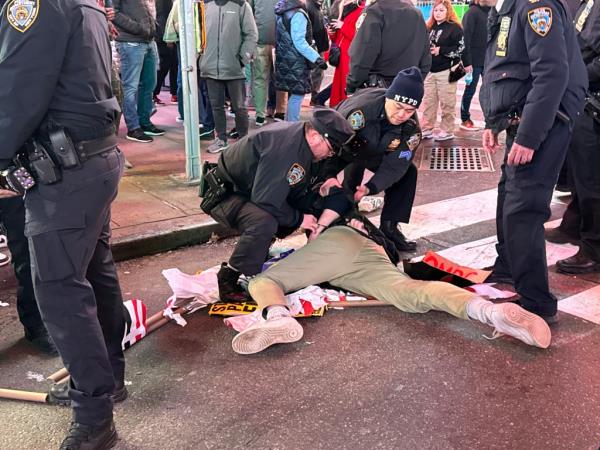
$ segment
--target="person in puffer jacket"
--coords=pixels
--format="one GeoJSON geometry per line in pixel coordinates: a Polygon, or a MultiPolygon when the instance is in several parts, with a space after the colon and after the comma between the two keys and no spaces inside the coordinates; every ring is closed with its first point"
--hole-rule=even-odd
{"type": "Polygon", "coordinates": [[[218,153],[228,147],[227,140],[225,104],[225,90],[227,89],[235,116],[235,127],[240,138],[248,133],[248,113],[245,103],[245,74],[244,67],[252,61],[257,45],[258,33],[254,17],[250,5],[244,0],[208,0],[206,4],[206,33],[208,37],[204,54],[200,57],[200,75],[207,80],[208,95],[213,113],[217,138],[208,148],[209,153],[218,153]]]}
{"type": "Polygon", "coordinates": [[[299,121],[301,106],[304,95],[311,92],[310,72],[312,67],[316,66],[325,71],[327,65],[316,50],[311,46],[314,44],[311,24],[306,9],[304,0],[280,0],[274,9],[277,16],[276,35],[275,85],[277,90],[288,92],[288,105],[286,115],[286,121],[299,121]]]}

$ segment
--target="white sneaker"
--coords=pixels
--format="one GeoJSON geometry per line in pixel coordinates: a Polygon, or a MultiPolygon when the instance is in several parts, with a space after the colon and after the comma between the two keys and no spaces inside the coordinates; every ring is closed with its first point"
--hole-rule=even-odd
{"type": "Polygon", "coordinates": [[[177,121],[175,122],[182,123],[184,122],[184,120],[181,116],[177,116],[175,120],[177,121]]]}
{"type": "Polygon", "coordinates": [[[529,345],[542,348],[546,348],[550,345],[551,337],[551,332],[547,323],[540,317],[532,313],[527,311],[518,305],[513,303],[508,302],[500,304],[494,304],[489,314],[491,325],[495,327],[495,335],[503,334],[511,336],[529,345]]]}
{"type": "Polygon", "coordinates": [[[444,141],[453,139],[455,137],[454,134],[445,132],[446,131],[442,131],[434,135],[434,140],[437,141],[444,141]]]}
{"type": "Polygon", "coordinates": [[[219,153],[228,148],[228,144],[224,141],[220,139],[216,139],[207,149],[208,153],[214,154],[219,153]]]}
{"type": "Polygon", "coordinates": [[[3,266],[8,264],[9,262],[10,264],[11,259],[10,255],[8,255],[4,253],[0,253],[0,266],[3,266]]]}
{"type": "Polygon", "coordinates": [[[283,316],[261,321],[249,327],[234,337],[232,343],[232,347],[235,352],[239,354],[254,354],[260,352],[274,344],[289,343],[295,342],[299,340],[303,337],[303,328],[292,316],[283,316]]]}
{"type": "Polygon", "coordinates": [[[6,248],[7,246],[7,239],[6,235],[0,235],[0,248],[6,248]]]}
{"type": "Polygon", "coordinates": [[[429,139],[433,137],[433,130],[431,129],[425,129],[427,130],[422,130],[422,139],[429,139]]]}

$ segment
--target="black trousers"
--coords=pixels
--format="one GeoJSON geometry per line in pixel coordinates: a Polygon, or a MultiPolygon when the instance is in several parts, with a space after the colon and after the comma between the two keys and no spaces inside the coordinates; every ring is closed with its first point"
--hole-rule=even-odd
{"type": "MultiPolygon", "coordinates": [[[[415,165],[411,163],[405,175],[389,187],[384,192],[384,205],[381,216],[381,221],[387,221],[407,223],[409,222],[416,192],[418,171],[415,165]]],[[[361,184],[366,166],[359,163],[353,163],[346,167],[344,171],[344,187],[353,193],[355,192],[357,186],[361,184]]]]}
{"type": "Polygon", "coordinates": [[[35,293],[43,319],[71,376],[71,398],[75,421],[90,424],[112,417],[112,402],[110,396],[115,387],[115,381],[123,382],[124,360],[121,344],[125,324],[123,315],[121,291],[109,244],[110,228],[110,205],[116,195],[123,168],[124,159],[119,149],[107,153],[90,158],[80,169],[63,171],[63,181],[52,185],[39,185],[27,193],[25,200],[27,222],[25,231],[28,236],[35,293]]]}
{"type": "Polygon", "coordinates": [[[494,271],[500,274],[512,276],[517,292],[521,297],[521,302],[526,309],[537,314],[552,315],[557,312],[557,299],[550,293],[549,286],[544,234],[544,224],[551,216],[550,205],[552,195],[569,143],[571,135],[567,124],[556,119],[546,138],[535,152],[532,162],[522,166],[507,166],[506,160],[515,136],[507,133],[507,147],[498,188],[497,215],[496,220],[498,243],[496,247],[498,256],[495,262],[494,271]]]}
{"type": "Polygon", "coordinates": [[[18,284],[16,297],[17,301],[17,310],[19,318],[25,329],[33,335],[45,334],[45,327],[40,314],[34,293],[32,281],[28,243],[24,233],[25,225],[25,210],[22,196],[12,198],[0,199],[0,218],[7,231],[8,246],[12,257],[12,263],[18,284]]]}
{"type": "Polygon", "coordinates": [[[560,226],[561,230],[572,237],[580,239],[582,249],[586,255],[595,260],[600,262],[600,125],[596,123],[590,113],[586,110],[578,119],[575,124],[573,135],[567,158],[573,184],[572,192],[573,197],[564,215],[560,226]]]}
{"type": "Polygon", "coordinates": [[[177,90],[178,86],[177,82],[178,68],[178,53],[177,48],[174,44],[171,48],[165,42],[157,42],[157,46],[159,57],[159,68],[157,72],[157,80],[153,95],[155,96],[159,95],[167,73],[169,74],[169,88],[171,95],[177,95],[177,90]]]}

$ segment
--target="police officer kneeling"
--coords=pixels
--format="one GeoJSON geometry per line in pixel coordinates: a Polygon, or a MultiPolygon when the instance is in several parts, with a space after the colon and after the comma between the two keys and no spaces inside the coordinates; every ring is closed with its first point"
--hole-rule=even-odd
{"type": "MultiPolygon", "coordinates": [[[[37,3],[8,0],[0,17],[0,105],[0,137],[0,169],[10,168],[17,153],[26,153],[36,185],[26,182],[21,187],[29,188],[25,197],[26,222],[25,229],[29,244],[34,290],[43,320],[70,375],[70,396],[74,419],[60,449],[103,449],[112,447],[117,439],[113,418],[113,394],[125,395],[124,380],[125,365],[121,344],[125,324],[120,287],[109,244],[110,230],[110,205],[116,194],[124,163],[124,157],[116,147],[115,127],[119,108],[111,89],[110,77],[112,60],[106,17],[94,0],[45,0],[37,3]]],[[[8,194],[9,190],[1,189],[0,196],[8,194]]]]}
{"type": "MultiPolygon", "coordinates": [[[[399,222],[408,223],[416,193],[417,169],[413,163],[414,153],[421,141],[421,132],[416,111],[422,100],[424,91],[422,75],[418,68],[412,67],[399,72],[388,89],[380,88],[369,88],[361,90],[338,105],[337,110],[345,117],[356,134],[354,138],[344,147],[338,158],[330,163],[323,177],[334,177],[341,168],[347,166],[344,173],[344,185],[354,193],[354,200],[358,202],[365,196],[385,191],[385,202],[381,217],[381,231],[393,241],[399,251],[415,251],[416,243],[407,240],[398,227],[399,222]],[[365,168],[373,171],[374,175],[366,184],[361,185],[365,168]]],[[[329,187],[339,185],[336,178],[329,178],[323,185],[322,192],[326,193],[329,187]]]]}
{"type": "Polygon", "coordinates": [[[241,235],[228,263],[223,263],[218,275],[219,293],[222,300],[240,300],[242,292],[238,284],[239,275],[253,276],[259,273],[267,257],[270,244],[275,236],[284,237],[300,227],[310,231],[315,235],[351,208],[351,203],[341,189],[314,205],[314,200],[319,200],[319,195],[311,191],[311,183],[316,167],[313,163],[332,156],[354,133],[344,117],[331,109],[316,110],[309,122],[285,122],[273,124],[243,138],[233,145],[221,155],[215,172],[206,177],[214,180],[201,205],[202,209],[220,223],[238,231],[241,235]],[[314,215],[321,216],[318,223],[314,215]]]}

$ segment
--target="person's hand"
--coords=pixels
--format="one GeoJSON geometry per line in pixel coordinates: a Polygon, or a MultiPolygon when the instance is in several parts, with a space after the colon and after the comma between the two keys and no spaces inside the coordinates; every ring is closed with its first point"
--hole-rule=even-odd
{"type": "Polygon", "coordinates": [[[311,233],[315,232],[317,229],[317,219],[315,216],[308,214],[303,215],[303,220],[300,226],[302,230],[308,231],[311,233]]]}
{"type": "Polygon", "coordinates": [[[319,56],[315,62],[315,65],[319,68],[323,70],[325,70],[328,68],[327,64],[323,58],[319,56]]]}
{"type": "Polygon", "coordinates": [[[110,38],[114,40],[118,35],[119,33],[113,23],[109,22],[108,24],[109,26],[109,30],[110,38]]]}
{"type": "Polygon", "coordinates": [[[354,195],[354,200],[355,202],[359,202],[363,197],[369,194],[369,189],[366,185],[361,185],[356,188],[356,191],[354,195]]]}
{"type": "Polygon", "coordinates": [[[334,30],[339,30],[343,25],[343,21],[338,19],[337,19],[330,22],[330,28],[334,30]]]}
{"type": "Polygon", "coordinates": [[[439,46],[437,47],[431,47],[431,54],[434,56],[438,56],[440,51],[440,47],[439,46]]]}
{"type": "Polygon", "coordinates": [[[356,219],[352,219],[349,224],[351,227],[356,229],[366,234],[368,234],[366,228],[365,230],[364,224],[360,221],[356,219]]]}
{"type": "Polygon", "coordinates": [[[324,182],[319,189],[319,192],[322,197],[329,195],[329,192],[332,187],[335,187],[342,188],[342,186],[340,182],[339,182],[337,178],[330,178],[324,182]]]}
{"type": "Polygon", "coordinates": [[[106,7],[105,10],[106,16],[109,21],[112,21],[115,17],[115,12],[114,8],[112,8],[106,7]]]}
{"type": "Polygon", "coordinates": [[[15,197],[21,195],[11,190],[4,189],[0,189],[0,199],[10,198],[15,197]]]}
{"type": "Polygon", "coordinates": [[[534,149],[528,148],[514,142],[513,144],[507,158],[507,164],[510,166],[524,165],[530,163],[534,155],[534,149]]]}
{"type": "Polygon", "coordinates": [[[485,151],[492,154],[496,153],[499,147],[498,138],[498,134],[494,133],[491,129],[484,129],[482,137],[482,144],[485,151]]]}
{"type": "Polygon", "coordinates": [[[471,65],[467,66],[464,67],[466,73],[472,73],[473,71],[473,66],[471,65]]]}

